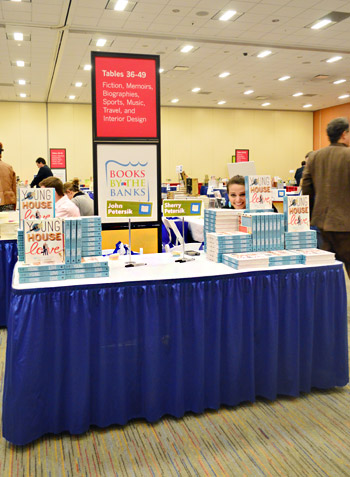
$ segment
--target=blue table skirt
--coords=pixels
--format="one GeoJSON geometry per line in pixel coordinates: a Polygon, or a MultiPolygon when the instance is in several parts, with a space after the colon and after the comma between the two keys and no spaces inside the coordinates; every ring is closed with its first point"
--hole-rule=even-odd
{"type": "Polygon", "coordinates": [[[0,326],[6,326],[9,308],[10,300],[10,296],[12,277],[14,267],[17,261],[18,250],[17,249],[17,240],[0,240],[0,326]]]}
{"type": "Polygon", "coordinates": [[[13,291],[9,318],[3,405],[3,436],[13,444],[24,445],[47,433],[69,432],[75,435],[87,431],[90,425],[105,427],[114,424],[126,424],[131,418],[145,418],[152,423],[166,414],[181,417],[188,410],[199,414],[208,408],[217,409],[223,404],[233,406],[244,401],[254,401],[258,395],[273,401],[279,394],[294,396],[310,391],[312,387],[327,388],[346,385],[349,377],[347,348],[347,299],[342,265],[278,271],[274,270],[215,277],[117,284],[98,286],[13,291]]]}

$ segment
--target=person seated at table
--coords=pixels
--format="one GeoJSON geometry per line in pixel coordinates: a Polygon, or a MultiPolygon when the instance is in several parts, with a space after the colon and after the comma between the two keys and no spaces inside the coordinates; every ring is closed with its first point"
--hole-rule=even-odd
{"type": "Polygon", "coordinates": [[[48,177],[40,182],[39,185],[42,188],[55,188],[55,216],[63,218],[66,217],[79,217],[80,213],[78,207],[72,202],[69,199],[64,193],[62,181],[58,178],[53,176],[52,177],[48,177]]]}
{"type": "Polygon", "coordinates": [[[82,216],[94,216],[94,203],[92,199],[86,194],[80,190],[79,179],[76,178],[71,181],[64,183],[64,192],[69,199],[79,208],[80,214],[82,216]]]}
{"type": "Polygon", "coordinates": [[[223,208],[246,209],[245,184],[245,178],[240,175],[235,175],[228,181],[227,185],[228,203],[223,208]]]}

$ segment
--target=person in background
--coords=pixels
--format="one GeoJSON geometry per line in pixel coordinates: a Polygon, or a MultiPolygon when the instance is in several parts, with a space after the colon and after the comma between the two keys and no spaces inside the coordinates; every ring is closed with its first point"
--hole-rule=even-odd
{"type": "Polygon", "coordinates": [[[39,183],[43,180],[48,177],[53,176],[53,174],[50,168],[46,165],[46,160],[40,157],[36,160],[37,167],[39,168],[38,174],[34,177],[34,178],[30,185],[31,188],[35,187],[39,187],[39,183]]]}
{"type": "Polygon", "coordinates": [[[67,196],[79,209],[81,216],[90,216],[94,215],[94,203],[92,199],[86,194],[80,190],[79,183],[79,179],[76,178],[69,182],[64,183],[64,191],[67,196]]]}
{"type": "Polygon", "coordinates": [[[246,208],[245,185],[245,181],[244,177],[240,175],[233,176],[228,182],[227,185],[228,202],[224,208],[244,209],[246,208]]]}
{"type": "Polygon", "coordinates": [[[68,197],[64,194],[63,185],[62,181],[58,178],[53,176],[54,177],[49,177],[40,182],[39,186],[43,188],[55,188],[55,216],[63,218],[66,217],[79,217],[80,213],[78,207],[70,201],[68,197]]]}
{"type": "Polygon", "coordinates": [[[344,263],[350,279],[350,216],[349,212],[350,196],[350,143],[349,120],[340,117],[332,120],[327,126],[327,133],[330,145],[312,153],[308,159],[303,175],[302,188],[302,193],[310,198],[311,226],[317,226],[322,236],[322,249],[336,254],[336,258],[344,263]]]}
{"type": "Polygon", "coordinates": [[[11,165],[8,164],[2,161],[3,146],[0,142],[0,211],[15,210],[16,208],[16,175],[11,165]]]}
{"type": "Polygon", "coordinates": [[[301,167],[296,170],[294,177],[297,186],[299,186],[300,185],[304,169],[307,160],[312,151],[309,151],[305,156],[305,161],[304,159],[301,163],[301,167]]]}

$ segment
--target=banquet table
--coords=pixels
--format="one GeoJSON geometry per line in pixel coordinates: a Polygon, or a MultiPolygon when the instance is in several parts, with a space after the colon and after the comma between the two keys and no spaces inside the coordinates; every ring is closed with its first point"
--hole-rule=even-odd
{"type": "Polygon", "coordinates": [[[0,326],[6,326],[10,301],[10,296],[12,276],[13,270],[17,260],[18,251],[17,250],[17,240],[13,239],[6,240],[2,239],[0,241],[0,312],[0,326]]]}
{"type": "Polygon", "coordinates": [[[199,413],[225,405],[233,406],[245,401],[255,401],[258,396],[272,400],[281,395],[297,396],[314,388],[328,388],[347,385],[349,376],[347,348],[347,309],[344,273],[341,262],[325,266],[305,266],[236,271],[223,264],[210,262],[202,255],[190,262],[176,263],[170,253],[134,256],[133,260],[146,262],[147,266],[125,269],[124,256],[111,264],[110,277],[60,282],[47,282],[40,285],[19,284],[15,267],[9,317],[3,403],[3,436],[13,444],[24,445],[47,433],[84,433],[92,424],[103,428],[115,424],[124,425],[132,418],[144,418],[152,423],[167,414],[178,417],[189,411],[199,413]]]}

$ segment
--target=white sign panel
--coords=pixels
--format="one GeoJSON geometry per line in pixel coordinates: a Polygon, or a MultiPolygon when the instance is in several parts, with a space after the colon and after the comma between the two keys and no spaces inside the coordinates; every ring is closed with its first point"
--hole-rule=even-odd
{"type": "Polygon", "coordinates": [[[128,222],[129,218],[126,214],[118,214],[118,216],[111,214],[111,210],[116,207],[120,208],[120,202],[131,202],[138,203],[144,207],[148,204],[153,204],[147,210],[151,212],[144,215],[140,221],[145,222],[153,222],[157,221],[158,213],[157,190],[157,145],[125,144],[97,144],[97,169],[98,177],[97,181],[98,191],[98,215],[101,215],[102,224],[128,222]]]}

